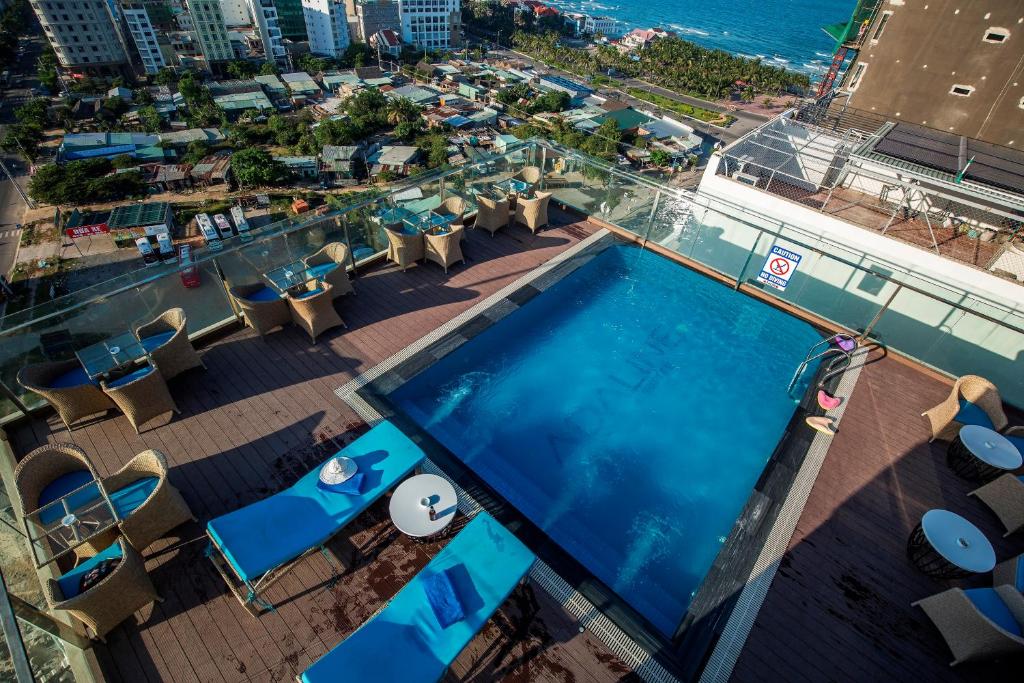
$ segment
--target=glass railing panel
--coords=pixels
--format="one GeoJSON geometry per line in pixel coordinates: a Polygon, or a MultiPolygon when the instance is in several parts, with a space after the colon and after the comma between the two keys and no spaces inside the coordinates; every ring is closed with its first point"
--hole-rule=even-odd
{"type": "Polygon", "coordinates": [[[692,237],[685,246],[689,247],[688,257],[720,273],[736,279],[741,278],[747,264],[758,259],[758,254],[750,255],[759,243],[760,231],[750,225],[714,210],[698,210],[694,217],[697,222],[697,229],[692,232],[692,237]]]}

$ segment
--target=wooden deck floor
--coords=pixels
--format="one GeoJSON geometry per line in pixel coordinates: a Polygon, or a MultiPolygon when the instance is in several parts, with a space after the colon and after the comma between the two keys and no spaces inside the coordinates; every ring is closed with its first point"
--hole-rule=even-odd
{"type": "MultiPolygon", "coordinates": [[[[520,227],[493,237],[470,230],[466,251],[468,266],[455,266],[447,277],[435,264],[417,266],[404,273],[392,266],[376,268],[355,280],[356,295],[337,302],[349,329],[328,332],[315,347],[294,327],[271,335],[264,342],[246,328],[215,341],[202,351],[209,370],[189,373],[170,382],[182,414],[168,422],[162,417],[138,437],[122,415],[67,432],[54,416],[28,422],[10,431],[11,442],[19,456],[42,443],[71,441],[86,449],[105,476],[143,449],[156,448],[166,453],[172,466],[170,478],[181,490],[201,523],[185,525],[147,550],[147,568],[166,602],[146,608],[95,648],[105,674],[110,681],[288,681],[353,631],[406,583],[446,541],[416,545],[393,529],[384,499],[353,523],[331,548],[347,569],[336,582],[327,559],[318,554],[303,561],[269,592],[278,609],[255,619],[229,593],[204,554],[203,522],[285,487],[367,427],[332,393],[347,381],[590,234],[596,228],[559,214],[562,225],[534,236],[520,227]]],[[[588,633],[581,634],[573,620],[540,589],[528,584],[518,591],[458,659],[449,676],[463,680],[617,681],[629,678],[629,670],[588,633]]]]}
{"type": "MultiPolygon", "coordinates": [[[[991,574],[962,582],[939,582],[922,575],[907,559],[905,548],[909,533],[928,509],[942,507],[963,515],[981,528],[992,542],[999,561],[1024,551],[1024,541],[1019,538],[1002,539],[1002,527],[984,505],[965,495],[976,486],[958,477],[945,465],[946,442],[927,443],[931,434],[921,413],[949,395],[950,385],[912,366],[879,355],[864,369],[781,566],[736,667],[733,681],[751,681],[976,681],[1021,680],[1021,661],[989,665],[967,664],[950,669],[951,656],[936,629],[911,602],[954,586],[991,586],[991,574]]],[[[1024,424],[1021,414],[1014,414],[1011,423],[1024,424]]]]}

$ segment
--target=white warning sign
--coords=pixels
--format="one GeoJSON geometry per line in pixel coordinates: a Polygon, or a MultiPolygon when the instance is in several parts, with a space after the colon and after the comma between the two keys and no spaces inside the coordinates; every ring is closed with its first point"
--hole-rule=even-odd
{"type": "Polygon", "coordinates": [[[802,259],[802,255],[779,246],[773,246],[766,259],[757,280],[774,288],[784,291],[788,285],[790,278],[802,259]]]}

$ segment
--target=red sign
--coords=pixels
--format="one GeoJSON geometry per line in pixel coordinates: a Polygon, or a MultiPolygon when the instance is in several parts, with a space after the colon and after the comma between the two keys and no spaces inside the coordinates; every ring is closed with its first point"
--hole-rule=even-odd
{"type": "Polygon", "coordinates": [[[790,266],[789,262],[781,258],[777,258],[771,261],[770,266],[771,271],[776,275],[782,276],[788,273],[790,266]]]}
{"type": "Polygon", "coordinates": [[[72,228],[67,228],[66,233],[71,239],[75,239],[83,237],[90,237],[102,234],[108,234],[110,229],[107,223],[99,223],[101,224],[84,225],[72,228]]]}

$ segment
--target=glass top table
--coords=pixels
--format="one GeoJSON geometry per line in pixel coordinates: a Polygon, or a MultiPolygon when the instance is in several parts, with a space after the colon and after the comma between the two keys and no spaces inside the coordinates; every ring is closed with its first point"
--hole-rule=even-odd
{"type": "Polygon", "coordinates": [[[408,217],[401,222],[411,230],[417,230],[421,232],[436,231],[440,228],[447,228],[456,217],[450,214],[444,214],[433,211],[430,211],[408,217]]]}
{"type": "Polygon", "coordinates": [[[530,191],[532,185],[526,182],[512,178],[494,184],[494,187],[499,189],[507,193],[526,194],[530,191]]]}
{"type": "Polygon", "coordinates": [[[28,514],[23,519],[37,569],[47,565],[87,544],[97,552],[110,544],[116,534],[116,525],[120,521],[101,481],[93,480],[28,514]]]}
{"type": "Polygon", "coordinates": [[[265,273],[264,276],[274,289],[283,295],[293,288],[299,287],[319,278],[315,272],[308,268],[303,261],[297,260],[273,269],[265,273]]]}
{"type": "Polygon", "coordinates": [[[82,348],[76,352],[76,356],[90,378],[96,380],[109,374],[115,370],[132,364],[148,355],[145,349],[131,332],[124,332],[98,343],[82,348]]]}

